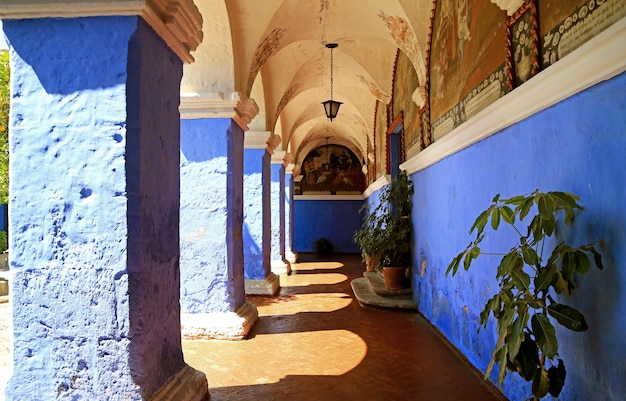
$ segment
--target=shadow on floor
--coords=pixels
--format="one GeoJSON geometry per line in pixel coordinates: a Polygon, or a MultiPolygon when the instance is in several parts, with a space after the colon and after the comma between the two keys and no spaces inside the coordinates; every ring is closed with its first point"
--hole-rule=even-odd
{"type": "Polygon", "coordinates": [[[292,276],[282,276],[280,297],[248,297],[248,301],[258,307],[260,317],[247,340],[237,342],[219,341],[184,341],[183,346],[186,360],[191,366],[207,373],[212,401],[259,400],[371,400],[375,401],[408,400],[441,401],[464,400],[505,400],[501,393],[482,380],[482,376],[452,349],[419,313],[363,308],[354,299],[350,285],[351,280],[361,276],[363,271],[360,255],[339,255],[336,261],[322,261],[304,257],[292,267],[292,276]]]}

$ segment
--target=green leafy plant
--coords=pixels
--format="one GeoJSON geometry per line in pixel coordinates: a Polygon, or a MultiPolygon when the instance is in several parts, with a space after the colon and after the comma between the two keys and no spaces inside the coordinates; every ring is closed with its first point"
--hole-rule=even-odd
{"type": "Polygon", "coordinates": [[[3,252],[7,250],[8,248],[8,240],[6,231],[0,231],[0,252],[3,252]]]}
{"type": "Polygon", "coordinates": [[[378,205],[371,210],[365,206],[366,212],[361,229],[354,234],[354,238],[357,244],[362,240],[364,244],[363,252],[369,256],[378,258],[377,267],[388,266],[408,266],[410,262],[411,238],[413,230],[410,214],[411,210],[411,201],[414,190],[413,182],[409,179],[405,171],[400,171],[398,175],[385,187],[381,190],[378,205]]]}
{"type": "Polygon", "coordinates": [[[361,250],[363,262],[367,262],[368,257],[377,260],[380,256],[380,251],[382,247],[382,230],[378,223],[378,216],[371,212],[368,204],[366,203],[360,208],[359,213],[363,214],[362,224],[359,230],[355,231],[353,235],[353,240],[361,250]]]}
{"type": "Polygon", "coordinates": [[[498,385],[502,385],[507,370],[518,373],[523,379],[532,383],[533,399],[538,400],[549,394],[555,397],[559,395],[564,385],[566,374],[565,365],[558,355],[558,343],[554,321],[573,331],[586,331],[588,326],[581,312],[554,299],[554,294],[570,294],[575,287],[575,275],[584,275],[590,270],[591,258],[599,269],[603,268],[601,255],[596,248],[602,241],[596,241],[576,248],[562,242],[554,247],[549,257],[545,258],[546,240],[554,235],[557,228],[557,218],[564,214],[564,225],[571,226],[576,211],[582,211],[583,207],[578,203],[579,197],[567,192],[552,192],[542,193],[537,190],[530,194],[502,200],[498,194],[493,198],[491,206],[478,215],[470,230],[470,234],[476,231],[476,238],[451,261],[445,274],[456,275],[460,265],[467,271],[479,255],[493,255],[502,256],[496,270],[500,291],[488,300],[480,316],[481,327],[486,328],[490,314],[496,319],[498,336],[484,379],[489,377],[496,363],[499,363],[498,385]],[[510,226],[519,236],[519,243],[503,254],[483,253],[479,245],[486,238],[485,229],[489,222],[492,229],[497,230],[504,226],[510,226]],[[532,212],[532,218],[524,231],[516,226],[532,212]]]}

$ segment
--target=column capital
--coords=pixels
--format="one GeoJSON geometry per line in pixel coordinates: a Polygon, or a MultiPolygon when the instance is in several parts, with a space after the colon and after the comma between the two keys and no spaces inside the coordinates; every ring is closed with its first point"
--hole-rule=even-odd
{"type": "Polygon", "coordinates": [[[203,39],[202,28],[202,16],[192,0],[3,0],[0,6],[0,19],[25,19],[55,17],[62,18],[70,18],[100,16],[139,16],[143,18],[180,58],[184,63],[192,63],[194,59],[190,53],[196,49],[203,39]]]}

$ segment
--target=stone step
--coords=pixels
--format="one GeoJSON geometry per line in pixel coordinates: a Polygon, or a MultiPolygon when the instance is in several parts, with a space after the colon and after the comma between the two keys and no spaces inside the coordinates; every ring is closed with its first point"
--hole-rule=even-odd
{"type": "Polygon", "coordinates": [[[369,280],[365,277],[364,277],[351,280],[351,286],[358,302],[363,306],[372,306],[396,309],[411,310],[417,310],[417,305],[413,299],[412,292],[408,293],[399,294],[391,296],[382,296],[376,293],[372,288],[369,280]]]}
{"type": "Polygon", "coordinates": [[[383,278],[380,273],[376,272],[364,272],[364,276],[368,281],[372,289],[377,295],[385,297],[394,297],[403,296],[409,293],[412,297],[412,288],[396,289],[389,289],[385,286],[383,278]]]}

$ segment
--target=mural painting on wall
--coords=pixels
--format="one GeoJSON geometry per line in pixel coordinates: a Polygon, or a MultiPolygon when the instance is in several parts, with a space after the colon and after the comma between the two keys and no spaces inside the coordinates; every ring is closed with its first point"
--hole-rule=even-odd
{"type": "Polygon", "coordinates": [[[506,12],[502,10],[490,0],[441,0],[436,3],[431,45],[429,94],[433,139],[438,139],[508,92],[506,78],[507,41],[506,34],[506,12]]]}
{"type": "Polygon", "coordinates": [[[393,112],[396,114],[403,112],[403,124],[404,140],[406,152],[405,157],[407,159],[418,153],[421,149],[423,132],[421,115],[418,107],[412,99],[413,93],[419,84],[417,75],[411,62],[403,52],[399,52],[396,63],[396,72],[394,82],[394,87],[393,112]]]}
{"type": "Polygon", "coordinates": [[[527,1],[507,22],[507,29],[509,41],[509,51],[508,64],[511,82],[509,88],[512,89],[522,84],[539,72],[538,30],[537,14],[535,1],[527,1]]]}
{"type": "Polygon", "coordinates": [[[623,0],[540,0],[539,5],[539,15],[542,49],[541,64],[544,69],[565,56],[622,18],[626,15],[626,7],[623,0]]]}
{"type": "Polygon", "coordinates": [[[313,150],[307,155],[302,164],[301,173],[303,175],[300,185],[300,191],[302,195],[313,194],[362,194],[366,187],[366,181],[365,176],[362,171],[362,164],[352,151],[343,146],[337,145],[324,145],[313,150]]]}
{"type": "Polygon", "coordinates": [[[375,160],[377,179],[378,176],[386,174],[387,170],[386,150],[386,133],[388,125],[387,116],[387,108],[385,104],[377,101],[376,108],[375,141],[374,145],[375,153],[375,160]]]}

